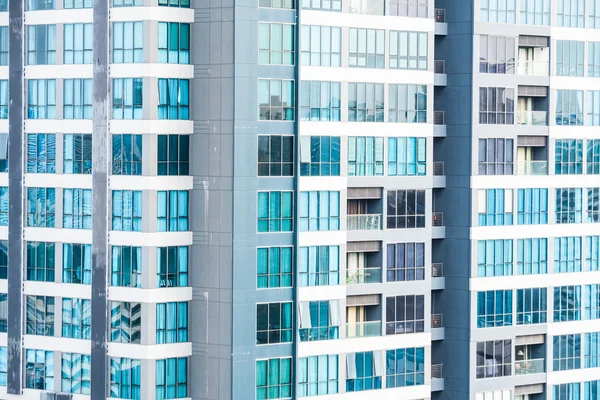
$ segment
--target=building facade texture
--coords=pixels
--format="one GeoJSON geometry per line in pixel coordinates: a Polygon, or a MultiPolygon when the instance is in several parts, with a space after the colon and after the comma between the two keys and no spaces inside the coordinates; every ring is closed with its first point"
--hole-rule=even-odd
{"type": "Polygon", "coordinates": [[[489,400],[600,400],[600,147],[600,0],[0,0],[0,399],[48,400],[165,399],[212,400],[292,399],[319,396],[324,399],[489,400]]]}

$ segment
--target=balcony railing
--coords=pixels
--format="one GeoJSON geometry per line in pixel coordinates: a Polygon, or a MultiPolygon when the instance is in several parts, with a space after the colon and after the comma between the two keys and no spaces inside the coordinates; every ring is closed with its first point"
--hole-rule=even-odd
{"type": "Polygon", "coordinates": [[[522,110],[518,111],[517,120],[518,125],[530,126],[548,126],[548,111],[538,111],[522,110]]]}
{"type": "Polygon", "coordinates": [[[433,226],[436,227],[440,227],[444,226],[443,219],[443,212],[434,212],[433,215],[433,226]]]}
{"type": "Polygon", "coordinates": [[[443,176],[445,171],[444,170],[444,162],[442,161],[434,161],[433,164],[433,175],[436,176],[443,176]]]}
{"type": "Polygon", "coordinates": [[[431,373],[432,371],[431,377],[434,378],[443,378],[443,364],[432,364],[431,367],[431,373]]]}
{"type": "Polygon", "coordinates": [[[434,124],[437,125],[444,125],[445,123],[444,112],[442,111],[434,111],[434,124]]]}
{"type": "Polygon", "coordinates": [[[539,61],[523,60],[518,62],[518,75],[541,76],[549,76],[549,62],[545,61],[539,61]]]}
{"type": "Polygon", "coordinates": [[[361,215],[347,215],[347,230],[381,230],[381,214],[363,214],[361,215]]]}
{"type": "Polygon", "coordinates": [[[432,277],[436,278],[437,277],[443,277],[443,263],[432,263],[432,277]]]}
{"type": "Polygon", "coordinates": [[[437,314],[432,314],[432,321],[431,319],[432,328],[442,328],[443,326],[443,314],[441,313],[435,313],[437,314]]]}
{"type": "Polygon", "coordinates": [[[434,73],[439,74],[445,74],[445,60],[434,60],[434,73]]]}
{"type": "Polygon", "coordinates": [[[523,360],[515,361],[515,374],[520,375],[543,373],[545,372],[545,359],[531,359],[529,360],[523,360]]]}
{"type": "Polygon", "coordinates": [[[548,175],[548,162],[543,160],[537,161],[518,161],[517,166],[517,175],[548,175]]]}
{"type": "Polygon", "coordinates": [[[372,337],[381,336],[381,321],[365,321],[367,322],[362,322],[346,323],[346,338],[367,337],[372,337]]]}
{"type": "Polygon", "coordinates": [[[446,10],[444,9],[435,8],[435,20],[436,22],[445,23],[446,21],[446,10]]]}
{"type": "Polygon", "coordinates": [[[347,270],[347,274],[346,281],[347,284],[360,284],[381,283],[381,267],[370,267],[356,270],[347,270]]]}

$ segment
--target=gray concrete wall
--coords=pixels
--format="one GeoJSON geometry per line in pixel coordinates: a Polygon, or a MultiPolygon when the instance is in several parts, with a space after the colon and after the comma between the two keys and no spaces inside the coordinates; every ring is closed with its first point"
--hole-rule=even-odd
{"type": "Polygon", "coordinates": [[[438,196],[434,199],[436,211],[443,211],[446,228],[446,238],[442,241],[434,241],[432,259],[444,261],[445,290],[437,293],[434,301],[438,306],[437,311],[444,313],[445,340],[432,343],[432,364],[444,363],[444,391],[433,393],[432,398],[448,400],[469,399],[469,373],[470,369],[469,348],[470,335],[469,302],[470,231],[471,203],[470,177],[471,173],[472,98],[473,70],[473,3],[460,0],[440,0],[435,6],[446,9],[446,19],[448,23],[448,36],[436,36],[436,59],[445,60],[448,77],[448,85],[444,88],[438,88],[435,93],[435,110],[444,110],[447,129],[447,138],[436,139],[435,148],[436,156],[445,161],[446,189],[437,192],[438,196]]]}
{"type": "Polygon", "coordinates": [[[22,375],[23,363],[22,335],[23,319],[22,307],[23,297],[23,260],[24,256],[23,241],[23,195],[24,177],[23,173],[24,87],[23,70],[24,34],[24,2],[12,0],[9,4],[9,140],[9,216],[8,265],[8,327],[7,366],[7,390],[9,394],[21,394],[23,379],[22,375]]]}
{"type": "Polygon", "coordinates": [[[192,84],[190,98],[194,99],[191,117],[194,121],[194,133],[191,139],[191,172],[194,177],[194,186],[191,197],[191,227],[193,231],[194,244],[191,249],[190,280],[194,296],[190,309],[190,330],[193,349],[190,366],[190,396],[194,399],[231,399],[231,380],[232,348],[231,344],[232,286],[232,206],[233,190],[232,186],[233,168],[233,82],[234,60],[233,54],[234,0],[195,2],[195,22],[192,26],[191,45],[192,62],[195,66],[195,79],[192,84]]]}

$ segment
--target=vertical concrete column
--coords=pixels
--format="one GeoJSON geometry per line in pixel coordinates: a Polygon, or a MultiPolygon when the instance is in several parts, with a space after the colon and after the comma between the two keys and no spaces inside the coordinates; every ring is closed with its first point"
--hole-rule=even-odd
{"type": "Polygon", "coordinates": [[[24,1],[9,1],[9,160],[9,188],[8,265],[8,293],[7,368],[7,394],[20,395],[22,390],[23,382],[22,374],[23,370],[22,338],[23,316],[22,310],[23,294],[23,217],[23,210],[24,204],[23,193],[24,177],[23,173],[24,95],[23,41],[24,21],[24,1]]]}
{"type": "Polygon", "coordinates": [[[107,326],[108,312],[107,289],[108,241],[108,191],[109,95],[109,0],[94,0],[93,5],[93,125],[92,148],[92,184],[93,196],[92,213],[93,217],[92,250],[91,318],[91,374],[94,378],[91,383],[91,400],[105,400],[107,396],[107,378],[108,369],[106,344],[107,340],[107,326]]]}

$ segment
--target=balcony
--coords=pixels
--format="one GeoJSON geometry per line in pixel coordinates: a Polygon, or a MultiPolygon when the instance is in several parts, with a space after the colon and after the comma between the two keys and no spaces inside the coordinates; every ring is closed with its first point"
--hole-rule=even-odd
{"type": "Polygon", "coordinates": [[[436,313],[431,315],[431,319],[432,325],[431,327],[432,329],[441,328],[443,327],[443,314],[441,313],[436,313]]]}
{"type": "Polygon", "coordinates": [[[445,61],[443,60],[435,60],[434,63],[434,84],[437,86],[447,86],[447,77],[445,69],[445,61]]]}
{"type": "Polygon", "coordinates": [[[522,110],[518,111],[517,118],[517,124],[523,126],[548,126],[548,111],[540,111],[522,110]]]}
{"type": "Polygon", "coordinates": [[[528,161],[517,161],[517,174],[521,176],[532,175],[548,175],[548,162],[542,160],[536,161],[538,160],[532,160],[528,161]]]}
{"type": "Polygon", "coordinates": [[[443,111],[434,111],[434,136],[437,137],[446,137],[446,129],[444,113],[443,111]]]}
{"type": "Polygon", "coordinates": [[[351,284],[362,284],[381,283],[381,267],[371,267],[369,268],[364,268],[352,270],[347,270],[346,283],[350,285],[351,284]]]}
{"type": "Polygon", "coordinates": [[[443,263],[432,263],[432,278],[440,278],[444,276],[443,273],[443,263]]]}
{"type": "Polygon", "coordinates": [[[433,226],[436,227],[442,227],[444,226],[443,219],[443,212],[434,212],[433,215],[433,226]]]}
{"type": "Polygon", "coordinates": [[[544,373],[545,371],[545,359],[530,359],[528,360],[519,360],[515,361],[515,375],[526,375],[544,373]]]}
{"type": "Polygon", "coordinates": [[[363,214],[361,215],[347,215],[347,230],[381,230],[381,214],[363,214]]]}
{"type": "Polygon", "coordinates": [[[435,18],[435,34],[438,35],[447,35],[446,11],[445,9],[436,8],[434,12],[435,18]]]}
{"type": "Polygon", "coordinates": [[[431,391],[440,391],[444,390],[443,369],[443,364],[431,364],[431,391]]]}
{"type": "Polygon", "coordinates": [[[432,290],[444,290],[445,288],[445,279],[443,275],[443,264],[441,263],[433,263],[431,272],[432,274],[432,281],[431,279],[432,286],[432,290]]]}
{"type": "Polygon", "coordinates": [[[518,63],[518,69],[517,71],[518,75],[533,76],[549,76],[549,62],[547,61],[520,60],[518,63]]]}
{"type": "Polygon", "coordinates": [[[381,336],[382,325],[381,321],[366,321],[362,322],[355,322],[346,324],[346,338],[371,337],[376,337],[381,336]]]}
{"type": "Polygon", "coordinates": [[[443,313],[433,313],[431,316],[431,337],[433,341],[444,340],[445,336],[445,331],[443,325],[443,313]]]}

